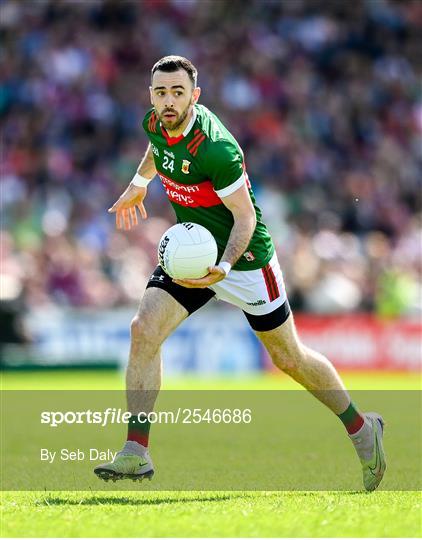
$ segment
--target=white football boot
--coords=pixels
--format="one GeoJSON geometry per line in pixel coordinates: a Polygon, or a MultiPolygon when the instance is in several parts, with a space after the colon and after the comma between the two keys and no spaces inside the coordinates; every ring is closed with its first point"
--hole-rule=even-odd
{"type": "Polygon", "coordinates": [[[122,451],[118,452],[116,456],[112,462],[99,465],[94,469],[94,473],[101,479],[107,482],[110,480],[114,481],[126,479],[130,479],[134,481],[141,481],[145,478],[151,480],[154,473],[154,467],[148,449],[133,441],[127,441],[122,451]]]}

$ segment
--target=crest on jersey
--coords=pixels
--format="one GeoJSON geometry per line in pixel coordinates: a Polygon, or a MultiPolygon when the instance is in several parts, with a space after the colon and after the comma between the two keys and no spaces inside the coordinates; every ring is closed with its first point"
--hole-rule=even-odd
{"type": "Polygon", "coordinates": [[[189,169],[191,162],[187,160],[183,160],[182,162],[182,166],[181,171],[185,174],[189,174],[189,169]]]}
{"type": "Polygon", "coordinates": [[[243,254],[247,261],[251,262],[255,260],[255,257],[251,251],[248,251],[243,254]]]}

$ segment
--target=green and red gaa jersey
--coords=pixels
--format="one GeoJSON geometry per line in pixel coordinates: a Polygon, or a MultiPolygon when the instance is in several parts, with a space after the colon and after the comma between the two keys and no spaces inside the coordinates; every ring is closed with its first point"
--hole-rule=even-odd
{"type": "Polygon", "coordinates": [[[218,248],[218,260],[220,260],[226,246],[234,221],[233,216],[221,199],[231,194],[246,182],[256,213],[257,223],[251,240],[245,252],[233,267],[236,270],[254,270],[265,266],[274,254],[274,245],[266,227],[262,220],[262,214],[256,203],[246,171],[243,153],[236,140],[215,115],[205,107],[197,104],[194,108],[194,114],[189,124],[179,137],[170,137],[159,121],[154,109],[149,110],[143,121],[143,127],[151,143],[156,169],[170,201],[175,211],[178,222],[195,222],[205,227],[214,235],[218,248]]]}

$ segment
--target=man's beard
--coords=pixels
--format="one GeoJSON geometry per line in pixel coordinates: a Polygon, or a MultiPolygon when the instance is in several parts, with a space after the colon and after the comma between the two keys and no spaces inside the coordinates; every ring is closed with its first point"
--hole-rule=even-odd
{"type": "Polygon", "coordinates": [[[165,120],[164,115],[164,114],[172,112],[174,114],[178,114],[174,112],[176,111],[166,110],[160,115],[160,120],[162,124],[166,130],[173,131],[177,129],[185,120],[186,119],[189,112],[190,105],[188,105],[186,109],[181,113],[178,119],[175,123],[170,123],[165,120]]]}

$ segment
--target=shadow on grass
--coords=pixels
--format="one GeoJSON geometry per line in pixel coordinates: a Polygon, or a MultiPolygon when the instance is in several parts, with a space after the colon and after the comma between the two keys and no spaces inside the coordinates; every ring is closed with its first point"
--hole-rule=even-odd
{"type": "MultiPolygon", "coordinates": [[[[139,506],[156,506],[166,504],[185,503],[208,502],[217,502],[243,498],[255,498],[259,492],[231,492],[233,493],[201,495],[191,497],[179,496],[175,492],[174,496],[161,497],[148,496],[148,498],[139,498],[114,495],[106,496],[85,496],[79,500],[65,498],[65,497],[47,495],[35,502],[35,506],[90,506],[114,504],[118,505],[139,506]]],[[[366,492],[358,491],[325,492],[313,492],[295,492],[295,496],[310,497],[320,497],[322,493],[326,496],[340,495],[358,496],[366,492]]],[[[263,496],[289,496],[293,492],[271,492],[260,493],[263,496]]]]}
{"type": "Polygon", "coordinates": [[[36,506],[58,506],[62,505],[79,506],[89,506],[113,504],[122,505],[143,506],[182,503],[211,502],[217,502],[224,501],[240,497],[241,495],[234,493],[231,495],[224,495],[189,497],[178,497],[175,493],[175,497],[138,498],[132,497],[110,496],[88,496],[80,500],[74,500],[61,497],[46,496],[36,502],[36,506]]]}

